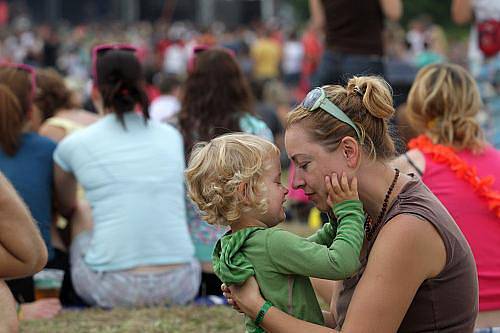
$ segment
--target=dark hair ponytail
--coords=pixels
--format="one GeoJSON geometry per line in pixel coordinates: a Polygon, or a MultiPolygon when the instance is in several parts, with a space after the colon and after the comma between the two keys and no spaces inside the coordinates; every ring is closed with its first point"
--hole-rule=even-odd
{"type": "Polygon", "coordinates": [[[115,50],[111,50],[98,57],[96,64],[97,74],[97,86],[103,98],[103,103],[105,108],[112,109],[117,116],[121,123],[125,126],[124,119],[124,114],[131,111],[133,112],[136,106],[140,105],[142,113],[146,121],[149,117],[149,101],[145,91],[143,75],[141,66],[135,55],[131,51],[115,50]]]}

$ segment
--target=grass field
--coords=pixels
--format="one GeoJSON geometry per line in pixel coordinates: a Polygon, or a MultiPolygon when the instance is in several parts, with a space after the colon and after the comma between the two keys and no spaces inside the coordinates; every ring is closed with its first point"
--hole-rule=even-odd
{"type": "MultiPolygon", "coordinates": [[[[155,333],[229,333],[244,332],[243,316],[227,306],[206,307],[202,306],[166,307],[135,309],[131,310],[123,309],[116,309],[111,311],[96,309],[74,310],[66,310],[55,318],[50,320],[22,321],[20,332],[33,333],[155,333]]],[[[305,224],[295,222],[280,225],[285,229],[305,237],[311,233],[305,224]]]]}
{"type": "Polygon", "coordinates": [[[228,333],[244,332],[243,316],[227,306],[206,307],[200,306],[189,306],[185,307],[152,308],[132,310],[118,309],[110,311],[93,309],[89,310],[66,311],[52,320],[22,321],[20,332],[33,333],[106,333],[187,333],[209,333],[213,332],[228,333]]]}

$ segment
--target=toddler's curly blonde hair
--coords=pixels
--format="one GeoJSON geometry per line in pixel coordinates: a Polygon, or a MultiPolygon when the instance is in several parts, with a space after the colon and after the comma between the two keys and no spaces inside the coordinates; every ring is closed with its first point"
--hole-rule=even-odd
{"type": "Polygon", "coordinates": [[[210,224],[229,225],[240,218],[242,212],[246,212],[256,209],[264,214],[267,209],[266,198],[259,195],[266,190],[261,178],[262,174],[268,167],[268,159],[275,154],[279,156],[279,149],[272,143],[254,135],[242,133],[232,133],[223,135],[213,139],[209,142],[201,142],[195,145],[190,156],[187,169],[185,173],[187,181],[188,194],[202,213],[202,218],[210,224]]]}

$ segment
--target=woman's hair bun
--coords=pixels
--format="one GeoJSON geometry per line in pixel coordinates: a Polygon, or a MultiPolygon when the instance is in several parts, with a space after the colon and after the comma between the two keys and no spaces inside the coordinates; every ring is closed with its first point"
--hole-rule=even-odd
{"type": "Polygon", "coordinates": [[[364,106],[369,113],[376,118],[385,119],[390,119],[393,115],[395,111],[393,104],[392,89],[388,83],[383,78],[375,76],[367,76],[357,77],[355,76],[349,80],[346,88],[349,95],[356,95],[361,98],[364,106]]]}

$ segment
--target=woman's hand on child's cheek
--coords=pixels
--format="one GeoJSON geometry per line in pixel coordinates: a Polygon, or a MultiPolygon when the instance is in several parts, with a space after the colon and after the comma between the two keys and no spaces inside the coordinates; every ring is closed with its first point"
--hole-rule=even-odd
{"type": "Polygon", "coordinates": [[[255,318],[258,312],[261,307],[265,302],[260,293],[259,287],[255,278],[251,277],[241,285],[233,285],[229,286],[232,302],[237,305],[241,311],[242,311],[253,319],[255,318]]]}

